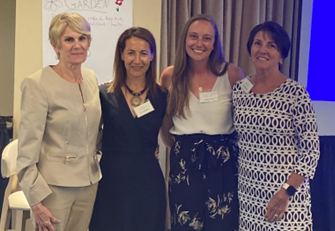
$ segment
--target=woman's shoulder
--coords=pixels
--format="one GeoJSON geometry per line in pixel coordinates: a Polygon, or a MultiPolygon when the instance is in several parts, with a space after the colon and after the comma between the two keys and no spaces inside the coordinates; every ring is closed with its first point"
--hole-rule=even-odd
{"type": "Polygon", "coordinates": [[[164,88],[158,84],[156,84],[157,90],[158,95],[161,97],[162,97],[166,98],[168,94],[168,91],[164,88]]]}
{"type": "Polygon", "coordinates": [[[22,85],[26,84],[33,85],[43,85],[44,82],[48,83],[48,85],[50,84],[49,79],[52,74],[53,71],[51,67],[49,66],[47,66],[43,68],[38,70],[24,78],[21,84],[22,85]]]}
{"type": "Polygon", "coordinates": [[[296,95],[294,96],[308,95],[308,93],[306,87],[301,84],[295,80],[290,78],[287,78],[287,79],[283,85],[283,91],[284,91],[289,94],[296,95]]]}
{"type": "Polygon", "coordinates": [[[285,85],[286,84],[288,86],[300,88],[304,88],[304,86],[300,84],[300,83],[293,79],[288,77],[286,77],[285,85]]]}
{"type": "Polygon", "coordinates": [[[164,69],[161,75],[160,80],[160,85],[163,89],[168,90],[172,84],[172,77],[174,69],[174,66],[168,66],[168,67],[164,69]]]}
{"type": "Polygon", "coordinates": [[[174,66],[172,65],[167,67],[163,70],[162,75],[163,76],[172,76],[174,68],[174,66]]]}
{"type": "Polygon", "coordinates": [[[92,70],[82,66],[81,69],[81,71],[83,75],[89,77],[87,78],[97,79],[96,73],[92,70]]]}
{"type": "Polygon", "coordinates": [[[244,78],[244,74],[240,67],[235,64],[231,63],[229,63],[228,70],[227,69],[228,76],[231,86],[232,87],[233,87],[235,83],[243,79],[244,78]]]}
{"type": "Polygon", "coordinates": [[[49,77],[51,73],[52,74],[55,73],[52,68],[52,66],[46,66],[43,68],[38,70],[31,74],[26,77],[29,79],[33,79],[37,80],[45,77],[49,77]]]}
{"type": "Polygon", "coordinates": [[[99,88],[100,100],[103,105],[106,102],[113,101],[117,102],[115,101],[116,99],[117,93],[114,91],[111,92],[108,90],[111,85],[111,83],[107,83],[99,85],[99,88]]]}

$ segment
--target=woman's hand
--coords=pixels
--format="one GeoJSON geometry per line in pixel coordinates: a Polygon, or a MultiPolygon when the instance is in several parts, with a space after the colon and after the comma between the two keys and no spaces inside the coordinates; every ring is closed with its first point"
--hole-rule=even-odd
{"type": "Polygon", "coordinates": [[[110,84],[112,81],[113,80],[108,80],[110,81],[106,81],[104,82],[99,84],[99,86],[110,84]]]}
{"type": "Polygon", "coordinates": [[[277,193],[273,195],[273,196],[268,203],[266,207],[265,220],[271,223],[281,220],[284,216],[288,205],[290,196],[287,194],[285,189],[281,188],[277,193]]]}
{"type": "Polygon", "coordinates": [[[158,161],[159,159],[159,145],[158,143],[155,151],[155,156],[158,161]]]}
{"type": "Polygon", "coordinates": [[[53,224],[55,224],[59,223],[59,220],[53,216],[51,212],[44,206],[43,207],[42,203],[38,203],[32,206],[31,206],[33,214],[34,214],[35,222],[35,230],[38,231],[53,231],[55,230],[53,226],[53,224]]]}

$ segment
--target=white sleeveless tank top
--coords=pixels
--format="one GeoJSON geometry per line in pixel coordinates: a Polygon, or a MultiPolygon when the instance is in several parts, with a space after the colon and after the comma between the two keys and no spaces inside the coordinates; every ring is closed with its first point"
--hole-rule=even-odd
{"type": "Polygon", "coordinates": [[[189,92],[190,95],[189,100],[190,113],[186,111],[186,118],[174,116],[173,118],[174,126],[170,129],[170,133],[175,135],[196,134],[206,134],[210,135],[223,134],[230,134],[235,131],[233,126],[232,103],[232,91],[227,71],[223,76],[218,77],[211,91],[214,92],[216,91],[218,96],[218,100],[214,102],[207,102],[203,103],[198,100],[190,90],[189,92]]]}

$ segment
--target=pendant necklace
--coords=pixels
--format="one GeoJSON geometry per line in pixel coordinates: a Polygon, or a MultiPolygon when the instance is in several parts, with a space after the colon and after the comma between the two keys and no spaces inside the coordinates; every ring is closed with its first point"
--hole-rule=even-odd
{"type": "Polygon", "coordinates": [[[126,83],[125,85],[130,94],[133,96],[130,101],[130,104],[135,107],[139,106],[142,102],[141,98],[140,97],[145,91],[147,87],[145,85],[145,88],[139,92],[137,93],[136,93],[130,89],[127,85],[126,83]]]}

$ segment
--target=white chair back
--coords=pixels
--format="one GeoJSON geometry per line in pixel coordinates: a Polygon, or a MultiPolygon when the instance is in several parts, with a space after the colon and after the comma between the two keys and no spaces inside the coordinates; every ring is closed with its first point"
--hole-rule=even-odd
{"type": "Polygon", "coordinates": [[[30,207],[27,201],[25,196],[22,191],[17,191],[16,161],[18,152],[18,140],[16,139],[8,144],[3,151],[1,158],[1,176],[9,178],[9,181],[4,196],[3,205],[0,222],[0,231],[8,231],[12,230],[19,231],[25,230],[25,223],[29,216],[30,207]],[[10,227],[10,218],[11,220],[11,230],[10,227]]]}
{"type": "Polygon", "coordinates": [[[16,162],[18,150],[18,140],[16,139],[9,143],[5,148],[2,153],[1,160],[1,173],[2,177],[7,178],[8,178],[13,175],[16,174],[16,162]]]}

